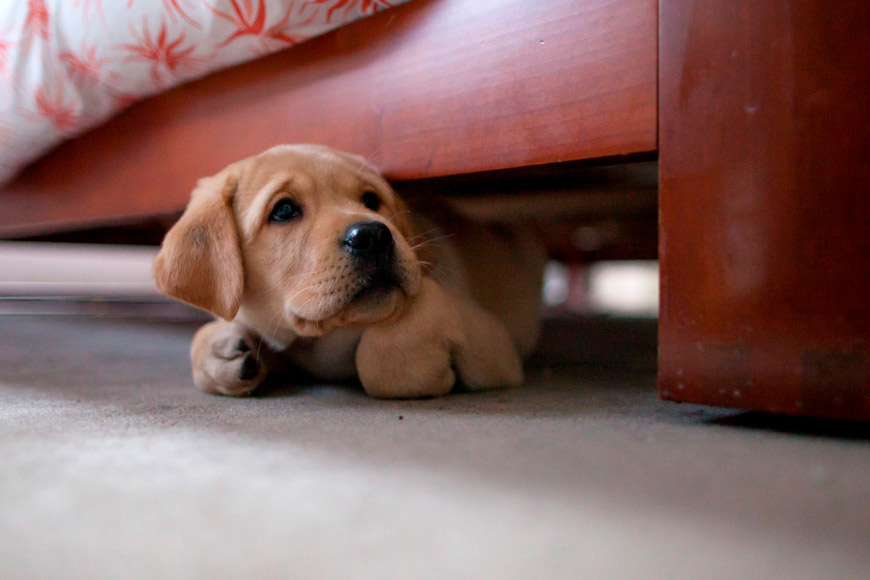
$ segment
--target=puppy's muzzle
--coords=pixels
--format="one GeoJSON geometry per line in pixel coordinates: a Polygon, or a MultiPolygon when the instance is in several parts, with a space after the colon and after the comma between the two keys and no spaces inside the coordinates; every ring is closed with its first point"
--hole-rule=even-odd
{"type": "Polygon", "coordinates": [[[391,286],[397,284],[395,262],[395,243],[390,229],[383,223],[376,221],[353,223],[346,231],[341,241],[344,250],[353,257],[356,268],[365,277],[367,286],[391,286]]]}

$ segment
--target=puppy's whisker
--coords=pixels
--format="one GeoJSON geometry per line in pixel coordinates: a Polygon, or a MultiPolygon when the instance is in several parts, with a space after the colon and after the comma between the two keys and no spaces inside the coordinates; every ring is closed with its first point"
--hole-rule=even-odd
{"type": "Polygon", "coordinates": [[[413,247],[418,247],[423,246],[427,244],[434,244],[435,242],[439,242],[446,239],[451,238],[457,234],[443,234],[445,235],[431,237],[424,240],[413,247]]]}
{"type": "Polygon", "coordinates": [[[328,271],[329,267],[324,269],[310,273],[304,273],[292,276],[288,278],[276,281],[275,283],[267,287],[260,292],[256,293],[254,297],[259,297],[274,290],[278,290],[287,284],[286,283],[306,276],[311,277],[318,276],[328,271]]]}
{"type": "MultiPolygon", "coordinates": [[[[278,318],[278,323],[275,328],[272,334],[272,339],[276,341],[277,332],[278,326],[284,318],[283,309],[277,311],[276,315],[278,318]]],[[[256,356],[257,360],[260,360],[260,357],[264,340],[261,339],[258,343],[258,346],[256,356]]],[[[271,317],[267,325],[267,326],[271,326],[271,322],[275,317],[271,317]]]]}
{"type": "Polygon", "coordinates": [[[406,213],[410,214],[411,210],[407,209],[405,210],[399,211],[394,213],[393,215],[388,217],[387,220],[388,222],[392,223],[394,219],[398,217],[400,215],[406,213]]]}
{"type": "Polygon", "coordinates": [[[439,236],[434,236],[426,240],[428,242],[440,241],[446,239],[450,238],[455,236],[457,234],[443,234],[439,236]]]}
{"type": "MultiPolygon", "coordinates": [[[[318,298],[321,300],[316,307],[316,309],[319,313],[327,299],[327,295],[319,293],[312,294],[306,301],[295,307],[298,309],[303,309],[314,300],[318,298]]],[[[316,283],[307,288],[310,289],[317,285],[319,285],[316,283]]],[[[320,285],[324,284],[321,281],[320,285]]]]}
{"type": "Polygon", "coordinates": [[[272,332],[272,339],[277,341],[277,332],[280,325],[283,321],[285,317],[285,314],[282,308],[279,312],[278,320],[272,332]]]}
{"type": "Polygon", "coordinates": [[[326,301],[327,297],[325,296],[321,296],[320,301],[319,301],[316,309],[318,313],[322,312],[322,310],[326,301]]]}
{"type": "Polygon", "coordinates": [[[278,282],[274,284],[267,287],[263,290],[262,291],[255,294],[255,297],[259,298],[261,296],[267,293],[281,288],[282,284],[281,282],[278,282]]]}
{"type": "Polygon", "coordinates": [[[290,297],[291,301],[298,297],[302,293],[313,289],[319,286],[322,286],[325,282],[322,280],[317,280],[299,290],[290,297]]]}
{"type": "Polygon", "coordinates": [[[321,296],[318,294],[313,294],[307,298],[304,302],[297,307],[297,308],[301,309],[306,307],[309,304],[316,298],[317,298],[321,296]]]}
{"type": "Polygon", "coordinates": [[[430,239],[411,246],[411,251],[428,246],[433,246],[437,247],[441,245],[439,242],[451,236],[442,236],[442,237],[430,239]]]}
{"type": "Polygon", "coordinates": [[[423,232],[409,238],[407,239],[408,243],[412,243],[417,240],[421,238],[425,238],[432,235],[432,234],[441,231],[437,228],[433,228],[425,232],[423,232]]]}
{"type": "MultiPolygon", "coordinates": [[[[299,296],[301,293],[312,290],[319,286],[322,286],[322,283],[314,283],[302,289],[294,294],[290,299],[292,300],[299,296]]],[[[321,295],[319,292],[311,295],[306,301],[303,305],[308,303],[313,299],[321,295]]]]}

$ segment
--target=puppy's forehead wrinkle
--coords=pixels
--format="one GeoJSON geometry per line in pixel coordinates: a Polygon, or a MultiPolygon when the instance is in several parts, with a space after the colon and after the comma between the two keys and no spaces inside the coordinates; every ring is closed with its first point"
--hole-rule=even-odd
{"type": "Polygon", "coordinates": [[[304,168],[315,173],[325,173],[334,175],[340,173],[335,169],[341,169],[344,173],[364,181],[369,185],[378,189],[383,187],[384,183],[378,169],[374,167],[363,157],[330,149],[326,147],[313,145],[286,145],[272,148],[259,157],[280,163],[290,164],[297,168],[304,168]]]}
{"type": "Polygon", "coordinates": [[[300,177],[284,173],[273,174],[265,184],[253,193],[253,200],[242,209],[241,221],[244,232],[249,236],[253,234],[257,227],[265,218],[270,204],[279,192],[288,191],[297,186],[300,177]]]}
{"type": "MultiPolygon", "coordinates": [[[[375,216],[373,216],[371,211],[364,211],[359,207],[357,207],[353,204],[349,204],[345,205],[334,207],[334,213],[349,216],[353,216],[355,220],[359,220],[374,221],[375,216]]],[[[376,220],[380,222],[384,220],[376,220]]]]}

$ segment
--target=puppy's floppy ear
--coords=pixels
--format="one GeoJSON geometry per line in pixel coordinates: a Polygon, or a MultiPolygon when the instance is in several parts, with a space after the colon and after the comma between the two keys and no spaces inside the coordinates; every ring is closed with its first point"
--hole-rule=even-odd
{"type": "Polygon", "coordinates": [[[229,320],[234,318],[240,306],[244,282],[241,253],[235,220],[231,205],[238,183],[237,177],[220,175],[200,180],[183,215],[167,234],[153,265],[153,273],[159,291],[229,320]]]}

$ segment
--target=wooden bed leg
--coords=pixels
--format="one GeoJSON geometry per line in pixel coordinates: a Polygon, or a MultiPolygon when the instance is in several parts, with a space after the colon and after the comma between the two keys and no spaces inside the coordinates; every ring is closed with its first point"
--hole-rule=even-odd
{"type": "Polygon", "coordinates": [[[867,88],[870,84],[870,45],[864,0],[848,0],[832,5],[824,0],[757,2],[750,0],[670,0],[660,3],[660,232],[661,294],[659,389],[664,399],[791,414],[870,420],[870,155],[870,109],[867,105],[867,88]]]}

